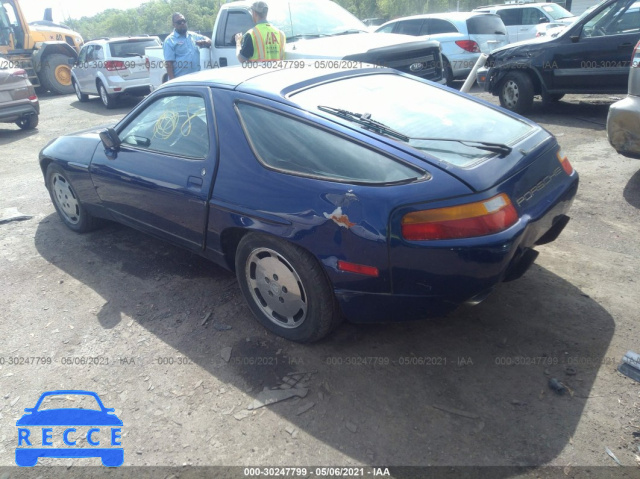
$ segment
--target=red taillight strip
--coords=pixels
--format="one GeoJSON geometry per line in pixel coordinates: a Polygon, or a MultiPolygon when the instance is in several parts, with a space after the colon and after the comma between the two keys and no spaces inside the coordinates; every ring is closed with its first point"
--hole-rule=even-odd
{"type": "Polygon", "coordinates": [[[476,53],[480,53],[481,51],[478,44],[475,41],[471,40],[457,40],[459,41],[455,41],[456,45],[468,52],[476,53]]]}
{"type": "Polygon", "coordinates": [[[124,62],[123,61],[111,60],[110,60],[105,62],[105,67],[107,71],[112,71],[123,70],[127,69],[124,62]]]}
{"type": "Polygon", "coordinates": [[[404,216],[402,220],[402,235],[404,239],[413,241],[452,239],[475,237],[493,234],[507,229],[518,221],[517,211],[506,194],[502,193],[487,200],[456,206],[413,212],[404,216]]]}

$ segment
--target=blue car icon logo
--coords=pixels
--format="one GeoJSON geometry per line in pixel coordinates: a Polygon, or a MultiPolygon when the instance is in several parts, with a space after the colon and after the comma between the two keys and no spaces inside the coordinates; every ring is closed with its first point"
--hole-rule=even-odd
{"type": "Polygon", "coordinates": [[[25,413],[16,423],[18,430],[18,445],[15,452],[15,461],[18,466],[26,467],[35,466],[40,457],[59,458],[77,458],[100,457],[104,466],[113,467],[121,466],[124,461],[124,451],[121,446],[122,422],[114,413],[114,409],[105,407],[96,392],[77,390],[58,390],[43,393],[33,408],[26,408],[25,413]],[[56,400],[79,401],[90,403],[94,408],[43,408],[43,400],[48,406],[56,400]]]}

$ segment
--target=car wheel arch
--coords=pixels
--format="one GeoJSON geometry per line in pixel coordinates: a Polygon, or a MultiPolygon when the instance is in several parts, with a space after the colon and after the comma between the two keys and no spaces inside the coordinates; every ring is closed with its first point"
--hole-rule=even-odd
{"type": "Polygon", "coordinates": [[[542,80],[538,71],[528,65],[518,64],[511,64],[499,69],[499,70],[492,79],[491,92],[493,95],[498,96],[503,85],[505,78],[509,73],[518,72],[526,74],[531,81],[534,89],[534,95],[540,95],[542,91],[543,80],[542,80]]]}
{"type": "MultiPolygon", "coordinates": [[[[235,272],[235,259],[238,247],[242,239],[247,235],[251,233],[257,233],[272,237],[282,241],[286,241],[308,253],[316,259],[318,263],[322,264],[321,260],[311,251],[302,244],[289,240],[281,235],[276,234],[274,231],[266,231],[262,229],[230,227],[223,230],[220,236],[220,241],[221,253],[224,255],[225,265],[230,271],[235,272]]],[[[329,278],[325,270],[325,275],[329,278]]]]}

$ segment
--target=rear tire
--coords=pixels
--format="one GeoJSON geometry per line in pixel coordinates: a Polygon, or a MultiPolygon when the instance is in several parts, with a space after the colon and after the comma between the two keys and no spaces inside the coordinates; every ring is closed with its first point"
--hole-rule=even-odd
{"type": "Polygon", "coordinates": [[[46,178],[46,185],[55,208],[60,217],[66,226],[72,230],[79,233],[84,233],[95,229],[99,222],[91,215],[88,212],[77,195],[76,191],[69,181],[67,174],[59,165],[52,163],[47,167],[46,178]]]}
{"type": "Polygon", "coordinates": [[[101,100],[104,106],[108,109],[114,109],[116,102],[116,97],[113,95],[111,95],[107,92],[105,87],[102,82],[98,82],[98,92],[101,100]]]}
{"type": "Polygon", "coordinates": [[[513,72],[506,75],[499,89],[499,99],[502,107],[517,113],[523,113],[528,112],[531,108],[533,103],[534,93],[533,85],[530,78],[526,73],[520,72],[513,72]]]}
{"type": "Polygon", "coordinates": [[[51,54],[43,57],[42,67],[40,73],[40,80],[43,87],[55,94],[72,94],[74,90],[71,79],[71,67],[68,62],[70,57],[62,54],[51,54]]]}
{"type": "Polygon", "coordinates": [[[39,122],[39,117],[36,113],[22,118],[16,121],[16,125],[20,127],[20,128],[24,130],[28,130],[35,129],[39,122]]]}
{"type": "Polygon", "coordinates": [[[237,248],[235,262],[237,278],[244,297],[257,320],[268,330],[288,340],[300,342],[312,342],[322,339],[341,321],[332,286],[323,269],[314,256],[304,249],[278,238],[264,234],[252,232],[242,238],[237,248]]]}

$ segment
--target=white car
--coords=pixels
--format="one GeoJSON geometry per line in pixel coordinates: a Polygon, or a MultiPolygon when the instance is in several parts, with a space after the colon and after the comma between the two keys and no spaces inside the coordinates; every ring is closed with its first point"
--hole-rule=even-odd
{"type": "Polygon", "coordinates": [[[537,29],[537,25],[548,23],[552,23],[565,25],[569,25],[578,18],[571,13],[556,3],[533,3],[505,4],[485,6],[474,9],[473,11],[498,14],[502,19],[507,29],[510,42],[518,42],[536,37],[537,29]]]}
{"type": "Polygon", "coordinates": [[[465,79],[479,58],[481,53],[489,53],[495,49],[509,43],[507,32],[504,24],[498,15],[473,12],[451,12],[453,13],[428,14],[399,18],[384,24],[377,29],[375,33],[391,33],[418,36],[422,39],[433,40],[440,42],[447,84],[451,84],[454,79],[465,79]]]}
{"type": "Polygon", "coordinates": [[[155,36],[142,36],[138,37],[123,37],[95,40],[85,43],[72,70],[72,81],[77,98],[81,103],[88,100],[89,95],[98,95],[105,107],[109,109],[115,107],[118,96],[126,94],[133,95],[145,95],[150,92],[149,81],[149,73],[146,63],[145,48],[161,45],[159,38],[155,36]]]}

